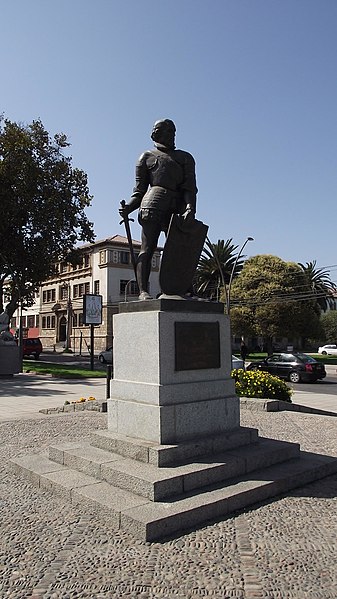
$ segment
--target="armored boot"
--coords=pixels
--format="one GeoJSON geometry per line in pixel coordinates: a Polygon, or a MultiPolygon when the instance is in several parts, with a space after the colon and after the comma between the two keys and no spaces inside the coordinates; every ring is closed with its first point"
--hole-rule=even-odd
{"type": "Polygon", "coordinates": [[[151,261],[146,253],[141,253],[138,257],[137,265],[136,269],[137,273],[137,281],[140,293],[139,296],[139,300],[143,301],[146,300],[150,300],[154,298],[148,293],[148,284],[150,273],[151,265],[151,261]]]}

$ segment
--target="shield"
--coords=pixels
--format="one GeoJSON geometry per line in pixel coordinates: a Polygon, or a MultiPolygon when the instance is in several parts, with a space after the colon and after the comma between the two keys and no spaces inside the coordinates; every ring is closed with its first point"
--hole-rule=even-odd
{"type": "Polygon", "coordinates": [[[208,226],[196,219],[184,220],[182,216],[178,215],[173,215],[171,219],[166,242],[164,248],[161,262],[159,278],[160,285],[163,293],[167,295],[175,295],[182,296],[191,290],[193,279],[208,231],[208,226]]]}

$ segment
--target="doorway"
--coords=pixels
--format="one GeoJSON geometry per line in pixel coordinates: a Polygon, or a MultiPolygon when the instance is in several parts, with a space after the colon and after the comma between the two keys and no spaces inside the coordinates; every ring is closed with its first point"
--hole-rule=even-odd
{"type": "Polygon", "coordinates": [[[59,325],[59,341],[62,342],[66,341],[67,323],[65,316],[63,316],[60,318],[59,325]]]}

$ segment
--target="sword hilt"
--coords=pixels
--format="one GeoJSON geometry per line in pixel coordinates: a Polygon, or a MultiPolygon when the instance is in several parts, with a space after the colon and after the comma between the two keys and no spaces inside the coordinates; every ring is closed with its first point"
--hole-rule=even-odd
{"type": "MultiPolygon", "coordinates": [[[[122,224],[126,221],[130,222],[134,222],[134,219],[130,218],[127,216],[125,217],[121,220],[119,224],[121,225],[122,224]]],[[[120,203],[122,208],[124,208],[126,204],[125,200],[121,200],[121,202],[120,203]]]]}

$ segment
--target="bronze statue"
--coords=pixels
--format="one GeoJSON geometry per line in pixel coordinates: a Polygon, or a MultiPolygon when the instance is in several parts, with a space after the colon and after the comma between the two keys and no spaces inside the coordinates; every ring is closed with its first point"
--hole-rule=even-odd
{"type": "Polygon", "coordinates": [[[142,227],[141,249],[135,265],[136,276],[140,294],[138,299],[142,300],[153,299],[148,291],[148,285],[151,268],[151,260],[158,243],[159,236],[162,231],[167,234],[172,215],[181,215],[180,219],[187,225],[190,221],[194,221],[197,191],[194,158],[187,151],[175,149],[175,135],[176,129],[172,120],[164,119],[155,122],[151,136],[156,146],[151,150],[145,151],[140,157],[136,165],[136,184],[128,204],[122,202],[119,212],[125,222],[128,222],[128,215],[139,207],[138,220],[142,227]]]}

